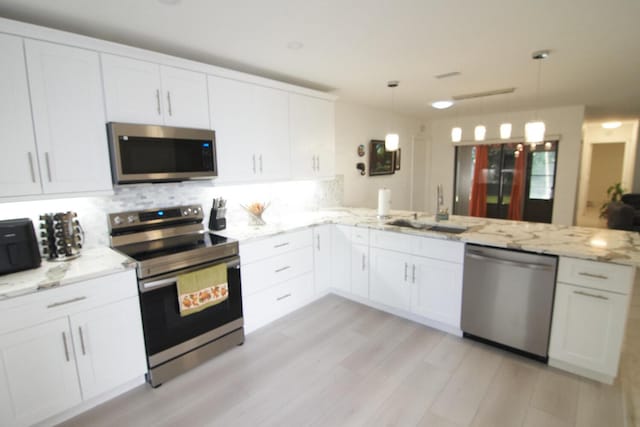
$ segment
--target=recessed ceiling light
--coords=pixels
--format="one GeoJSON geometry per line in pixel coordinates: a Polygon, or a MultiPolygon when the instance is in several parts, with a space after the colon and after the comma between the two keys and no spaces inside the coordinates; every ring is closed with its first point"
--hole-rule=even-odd
{"type": "Polygon", "coordinates": [[[615,129],[620,127],[622,123],[619,121],[611,121],[613,122],[608,122],[602,123],[602,127],[606,129],[615,129]]]}
{"type": "Polygon", "coordinates": [[[432,103],[431,106],[436,109],[446,109],[452,106],[453,104],[453,102],[448,100],[445,100],[441,101],[437,101],[432,103]]]}
{"type": "Polygon", "coordinates": [[[298,50],[304,47],[304,45],[302,42],[296,41],[289,41],[291,42],[287,43],[287,48],[294,50],[298,50]]]}

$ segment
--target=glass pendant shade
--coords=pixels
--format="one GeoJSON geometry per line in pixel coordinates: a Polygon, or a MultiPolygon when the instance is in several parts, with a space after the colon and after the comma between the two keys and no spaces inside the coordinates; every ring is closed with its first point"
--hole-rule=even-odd
{"type": "Polygon", "coordinates": [[[483,125],[477,125],[474,130],[474,137],[475,141],[483,141],[485,140],[486,132],[486,127],[483,125]]]}
{"type": "Polygon", "coordinates": [[[385,140],[385,150],[388,151],[397,151],[399,147],[399,135],[394,133],[390,133],[386,135],[385,140]]]}
{"type": "Polygon", "coordinates": [[[533,121],[525,123],[525,141],[528,143],[538,143],[543,142],[545,133],[545,126],[544,122],[540,121],[533,121]]]}
{"type": "Polygon", "coordinates": [[[500,138],[503,139],[509,139],[511,138],[512,128],[512,124],[510,123],[502,123],[500,126],[500,138]]]}
{"type": "Polygon", "coordinates": [[[461,142],[462,138],[462,128],[458,127],[453,127],[451,131],[451,139],[453,143],[461,142]]]}

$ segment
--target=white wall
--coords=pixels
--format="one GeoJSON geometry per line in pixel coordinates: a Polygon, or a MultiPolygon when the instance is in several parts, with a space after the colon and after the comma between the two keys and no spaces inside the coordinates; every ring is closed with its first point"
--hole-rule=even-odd
{"type": "Polygon", "coordinates": [[[392,197],[392,209],[411,209],[412,187],[413,142],[415,135],[420,135],[421,123],[418,119],[393,115],[388,111],[337,101],[336,106],[336,173],[344,176],[344,206],[377,208],[377,197],[378,189],[384,187],[391,189],[392,197]],[[368,162],[369,144],[371,139],[383,140],[391,125],[397,130],[400,138],[401,158],[401,169],[392,175],[368,176],[369,166],[368,162]],[[357,162],[365,162],[368,174],[362,177],[356,167],[357,162]],[[364,143],[366,150],[365,157],[357,157],[357,146],[364,143]]]}
{"type": "MultiPolygon", "coordinates": [[[[435,189],[438,184],[443,184],[445,196],[445,207],[452,211],[454,176],[454,163],[455,151],[450,135],[452,126],[460,126],[463,130],[463,141],[473,141],[473,128],[478,124],[484,124],[487,128],[487,143],[495,143],[499,136],[499,125],[506,121],[513,123],[513,140],[524,140],[524,124],[534,118],[535,111],[522,111],[472,116],[438,120],[431,122],[428,144],[425,159],[426,164],[430,165],[427,177],[426,211],[435,212],[435,189]]],[[[542,109],[537,111],[537,117],[546,123],[546,136],[556,136],[559,140],[558,157],[554,203],[552,222],[556,224],[572,225],[574,221],[580,160],[584,106],[565,107],[542,109]]]]}

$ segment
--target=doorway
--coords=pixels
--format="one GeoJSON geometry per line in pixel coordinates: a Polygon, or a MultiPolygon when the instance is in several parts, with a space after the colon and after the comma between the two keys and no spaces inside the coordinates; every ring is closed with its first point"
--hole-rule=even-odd
{"type": "Polygon", "coordinates": [[[591,165],[588,176],[587,199],[585,213],[580,225],[595,227],[606,227],[606,219],[599,217],[600,213],[600,208],[607,200],[607,189],[614,184],[622,181],[622,174],[624,162],[625,146],[625,142],[616,142],[612,143],[595,143],[591,144],[591,165]]]}

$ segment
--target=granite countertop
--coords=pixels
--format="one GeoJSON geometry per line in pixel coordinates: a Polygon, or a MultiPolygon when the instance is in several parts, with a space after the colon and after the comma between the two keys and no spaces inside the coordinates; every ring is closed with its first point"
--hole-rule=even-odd
{"type": "Polygon", "coordinates": [[[43,259],[41,266],[37,268],[0,276],[0,300],[23,295],[46,289],[62,286],[130,269],[135,268],[135,261],[109,248],[102,247],[91,249],[83,250],[80,257],[66,262],[50,262],[43,259]]]}
{"type": "MultiPolygon", "coordinates": [[[[615,263],[636,266],[640,266],[640,233],[613,230],[483,218],[451,215],[449,221],[442,221],[438,224],[468,227],[465,232],[458,234],[439,232],[387,225],[390,220],[400,218],[413,219],[413,211],[391,211],[391,219],[379,220],[374,209],[356,208],[336,208],[298,214],[280,218],[276,221],[272,220],[263,226],[251,226],[245,223],[229,225],[227,229],[216,233],[237,239],[242,243],[318,224],[341,224],[396,232],[427,237],[473,243],[491,246],[615,263]]],[[[436,224],[434,215],[418,213],[418,221],[428,223],[436,224]]]]}

